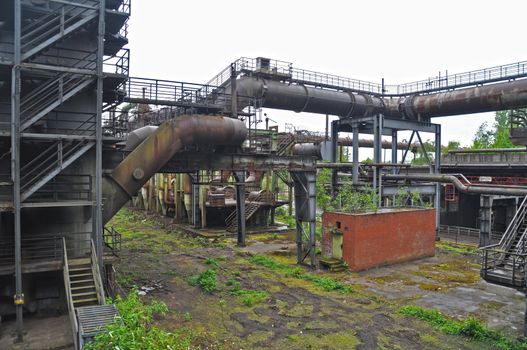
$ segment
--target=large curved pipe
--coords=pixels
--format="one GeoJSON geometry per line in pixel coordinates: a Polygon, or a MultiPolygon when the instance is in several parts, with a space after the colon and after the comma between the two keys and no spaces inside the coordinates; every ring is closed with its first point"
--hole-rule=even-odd
{"type": "Polygon", "coordinates": [[[262,107],[295,111],[335,115],[343,118],[369,116],[380,113],[390,117],[418,120],[435,117],[446,116],[511,109],[527,106],[527,79],[498,83],[424,95],[416,95],[405,97],[382,97],[360,93],[355,93],[331,90],[252,77],[243,77],[237,80],[238,107],[239,111],[252,104],[255,99],[261,101],[262,107]]]}
{"type": "Polygon", "coordinates": [[[240,110],[251,104],[254,99],[258,99],[263,101],[263,107],[304,112],[336,115],[342,117],[356,117],[372,115],[383,112],[384,108],[383,102],[381,98],[365,94],[358,94],[317,88],[296,84],[289,84],[276,81],[262,79],[251,77],[241,77],[237,82],[238,106],[240,110]]]}
{"type": "Polygon", "coordinates": [[[383,178],[387,180],[401,180],[424,181],[447,183],[452,183],[458,191],[465,193],[472,194],[494,195],[525,196],[527,195],[527,187],[497,186],[468,185],[463,183],[454,175],[442,174],[384,174],[383,178]]]}
{"type": "Polygon", "coordinates": [[[210,116],[194,115],[180,117],[164,123],[129,154],[114,170],[110,176],[103,179],[103,222],[107,223],[128,200],[140,189],[143,184],[169,161],[177,152],[190,145],[239,145],[245,140],[247,131],[244,123],[240,120],[218,116],[210,116]]]}

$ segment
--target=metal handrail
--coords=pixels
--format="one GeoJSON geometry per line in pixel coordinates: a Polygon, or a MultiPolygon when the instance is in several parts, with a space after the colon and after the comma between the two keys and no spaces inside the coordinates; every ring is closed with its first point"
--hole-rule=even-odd
{"type": "Polygon", "coordinates": [[[270,59],[268,61],[269,65],[264,68],[258,66],[256,58],[241,57],[228,66],[210,80],[207,84],[221,86],[231,79],[231,67],[235,66],[236,74],[244,74],[249,75],[261,73],[275,75],[280,78],[297,83],[333,89],[369,93],[376,95],[393,96],[407,96],[413,94],[436,92],[471,86],[520,78],[527,77],[527,61],[519,62],[450,75],[440,76],[418,81],[393,85],[387,85],[356,79],[302,69],[294,68],[292,63],[270,59]]]}
{"type": "Polygon", "coordinates": [[[502,239],[500,240],[499,245],[506,251],[509,249],[517,234],[517,231],[523,222],[524,219],[527,212],[527,195],[521,203],[519,208],[516,212],[507,229],[502,239]]]}
{"type": "Polygon", "coordinates": [[[63,252],[63,263],[64,265],[63,272],[65,287],[67,301],[68,309],[70,316],[70,320],[72,327],[72,331],[74,340],[75,348],[78,348],[77,340],[78,326],[77,319],[73,302],[71,288],[71,284],[69,276],[68,255],[67,256],[66,241],[64,237],[62,238],[63,252]]]}
{"type": "Polygon", "coordinates": [[[91,266],[98,298],[100,306],[101,305],[106,304],[106,301],[101,277],[99,267],[97,256],[93,240],[91,240],[91,266]]]}

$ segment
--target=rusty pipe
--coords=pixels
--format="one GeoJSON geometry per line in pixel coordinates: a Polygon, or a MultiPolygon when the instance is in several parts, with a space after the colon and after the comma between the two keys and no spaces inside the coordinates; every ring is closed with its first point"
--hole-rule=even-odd
{"type": "Polygon", "coordinates": [[[159,128],[138,146],[113,170],[112,174],[103,179],[103,195],[104,199],[103,222],[108,222],[117,212],[141,187],[151,177],[177,153],[187,146],[194,145],[239,145],[245,140],[247,131],[244,123],[240,120],[218,116],[193,115],[180,117],[163,123],[159,128]]]}
{"type": "Polygon", "coordinates": [[[527,195],[527,188],[518,186],[501,186],[497,185],[493,186],[486,186],[467,184],[462,183],[456,176],[447,174],[383,174],[383,178],[387,180],[401,180],[424,181],[447,183],[452,183],[458,191],[470,194],[493,195],[525,196],[527,195]]]}
{"type": "Polygon", "coordinates": [[[527,79],[498,83],[424,95],[415,95],[404,97],[383,97],[361,93],[355,93],[318,88],[297,84],[293,84],[252,77],[243,77],[237,80],[238,106],[239,111],[258,100],[262,107],[295,111],[334,115],[344,118],[371,116],[377,114],[382,114],[389,117],[419,120],[435,117],[458,115],[526,107],[527,103],[527,79]]]}
{"type": "Polygon", "coordinates": [[[336,115],[342,117],[359,117],[382,113],[384,106],[382,99],[377,96],[310,87],[299,84],[288,84],[276,81],[259,79],[252,77],[242,77],[236,81],[237,87],[238,108],[240,110],[252,104],[255,99],[262,101],[263,107],[286,110],[291,110],[297,112],[304,112],[336,115]]]}

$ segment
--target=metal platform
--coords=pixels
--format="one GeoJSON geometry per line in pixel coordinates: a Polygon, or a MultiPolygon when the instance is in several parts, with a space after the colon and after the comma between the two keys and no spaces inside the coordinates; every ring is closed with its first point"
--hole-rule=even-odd
{"type": "Polygon", "coordinates": [[[101,305],[81,307],[76,309],[77,313],[79,329],[79,342],[81,350],[84,343],[91,341],[99,332],[104,331],[106,326],[111,323],[114,322],[120,318],[117,309],[114,304],[109,304],[105,305],[101,305]]]}

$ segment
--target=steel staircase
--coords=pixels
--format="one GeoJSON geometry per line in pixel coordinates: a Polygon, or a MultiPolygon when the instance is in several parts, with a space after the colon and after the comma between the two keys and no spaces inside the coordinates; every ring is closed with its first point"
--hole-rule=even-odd
{"type": "Polygon", "coordinates": [[[85,153],[95,145],[94,141],[64,141],[60,140],[53,143],[21,168],[21,198],[23,202],[48,182],[85,153]]]}
{"type": "Polygon", "coordinates": [[[523,288],[527,286],[527,281],[526,276],[527,270],[526,266],[527,248],[527,195],[522,201],[514,217],[499,243],[481,248],[483,254],[482,258],[481,277],[490,283],[494,283],[516,288],[523,288]]]}
{"type": "Polygon", "coordinates": [[[33,21],[29,24],[24,26],[22,30],[21,41],[21,57],[23,61],[31,58],[61,40],[71,35],[79,29],[98,18],[98,10],[99,2],[92,0],[85,0],[75,3],[71,2],[62,4],[62,6],[54,9],[49,13],[33,21]]]}
{"type": "Polygon", "coordinates": [[[80,75],[68,73],[63,73],[51,78],[37,88],[32,90],[29,94],[22,95],[20,109],[20,119],[22,131],[33,125],[43,117],[87,87],[95,80],[90,76],[80,75]]]}
{"type": "MultiPolygon", "coordinates": [[[[247,201],[245,207],[245,221],[249,220],[258,210],[261,206],[261,194],[259,194],[251,201],[247,201]]],[[[225,220],[227,231],[231,232],[236,231],[237,227],[237,210],[234,210],[225,220]]]]}
{"type": "Polygon", "coordinates": [[[106,325],[115,321],[119,316],[114,304],[106,304],[105,295],[101,275],[99,270],[93,241],[90,242],[90,252],[83,256],[77,256],[71,259],[68,258],[68,250],[66,245],[66,241],[63,237],[63,258],[64,268],[63,273],[71,325],[74,339],[75,349],[82,349],[84,344],[94,338],[96,334],[104,330],[106,325]]]}
{"type": "Polygon", "coordinates": [[[280,155],[285,155],[294,144],[296,140],[295,139],[294,135],[289,133],[285,133],[283,134],[279,134],[278,137],[278,142],[276,152],[277,155],[282,156],[280,155]]]}

